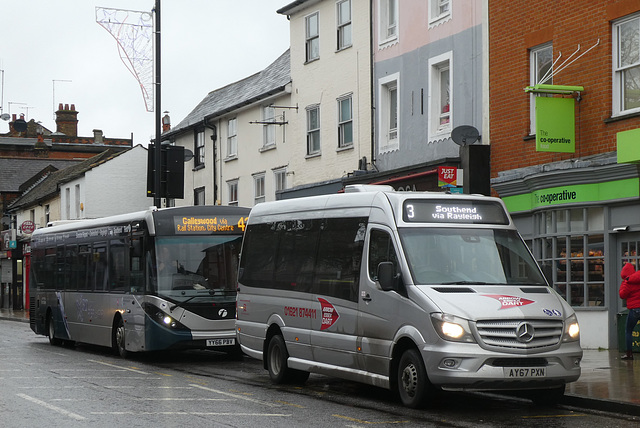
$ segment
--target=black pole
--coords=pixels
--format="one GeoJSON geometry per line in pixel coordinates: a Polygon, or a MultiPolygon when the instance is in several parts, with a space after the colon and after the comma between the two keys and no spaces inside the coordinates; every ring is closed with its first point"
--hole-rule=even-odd
{"type": "Polygon", "coordinates": [[[155,84],[155,99],[156,103],[155,110],[155,130],[154,159],[154,205],[159,208],[161,207],[161,129],[161,118],[160,114],[161,110],[161,19],[160,6],[161,0],[155,0],[155,71],[156,75],[155,84]]]}

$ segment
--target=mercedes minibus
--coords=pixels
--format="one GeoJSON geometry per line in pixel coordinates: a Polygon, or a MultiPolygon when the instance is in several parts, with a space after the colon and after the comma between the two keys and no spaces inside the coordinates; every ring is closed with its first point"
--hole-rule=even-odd
{"type": "Polygon", "coordinates": [[[362,382],[396,391],[405,406],[418,407],[428,404],[434,393],[442,389],[493,390],[522,390],[536,402],[555,402],[563,396],[566,384],[579,379],[582,354],[575,311],[551,288],[500,200],[492,197],[425,192],[397,192],[386,186],[348,186],[345,193],[263,203],[252,208],[243,241],[238,279],[236,334],[242,351],[262,361],[273,382],[305,382],[311,372],[362,382]]]}

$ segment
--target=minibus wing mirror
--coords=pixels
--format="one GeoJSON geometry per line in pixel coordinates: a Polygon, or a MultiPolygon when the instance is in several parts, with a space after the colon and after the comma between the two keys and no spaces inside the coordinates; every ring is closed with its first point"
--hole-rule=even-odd
{"type": "Polygon", "coordinates": [[[380,284],[381,288],[385,291],[397,290],[398,285],[399,281],[399,275],[396,275],[394,262],[382,262],[378,264],[377,275],[378,281],[380,284]]]}

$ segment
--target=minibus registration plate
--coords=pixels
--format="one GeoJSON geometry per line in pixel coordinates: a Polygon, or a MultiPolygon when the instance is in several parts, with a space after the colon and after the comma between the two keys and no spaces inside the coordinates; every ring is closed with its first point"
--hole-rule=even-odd
{"type": "Polygon", "coordinates": [[[223,346],[228,346],[235,345],[235,338],[230,338],[228,339],[207,339],[206,342],[206,346],[208,347],[223,346]]]}
{"type": "Polygon", "coordinates": [[[527,367],[523,368],[507,367],[503,367],[505,378],[539,378],[546,377],[546,367],[527,367]]]}

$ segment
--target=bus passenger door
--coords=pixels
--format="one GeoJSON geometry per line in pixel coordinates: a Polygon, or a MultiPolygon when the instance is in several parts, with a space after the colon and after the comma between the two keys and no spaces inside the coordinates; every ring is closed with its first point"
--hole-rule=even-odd
{"type": "Polygon", "coordinates": [[[361,288],[358,305],[358,345],[361,350],[359,354],[360,369],[380,375],[388,375],[392,342],[396,333],[407,318],[403,315],[403,297],[396,291],[383,291],[377,281],[377,273],[378,265],[383,262],[392,262],[399,273],[398,252],[390,229],[378,225],[370,227],[366,244],[365,258],[361,276],[361,288]]]}
{"type": "Polygon", "coordinates": [[[311,339],[314,361],[353,370],[358,369],[357,354],[357,317],[360,270],[367,222],[367,218],[331,218],[323,220],[322,230],[319,241],[313,283],[315,315],[312,319],[312,334],[311,339]]]}

